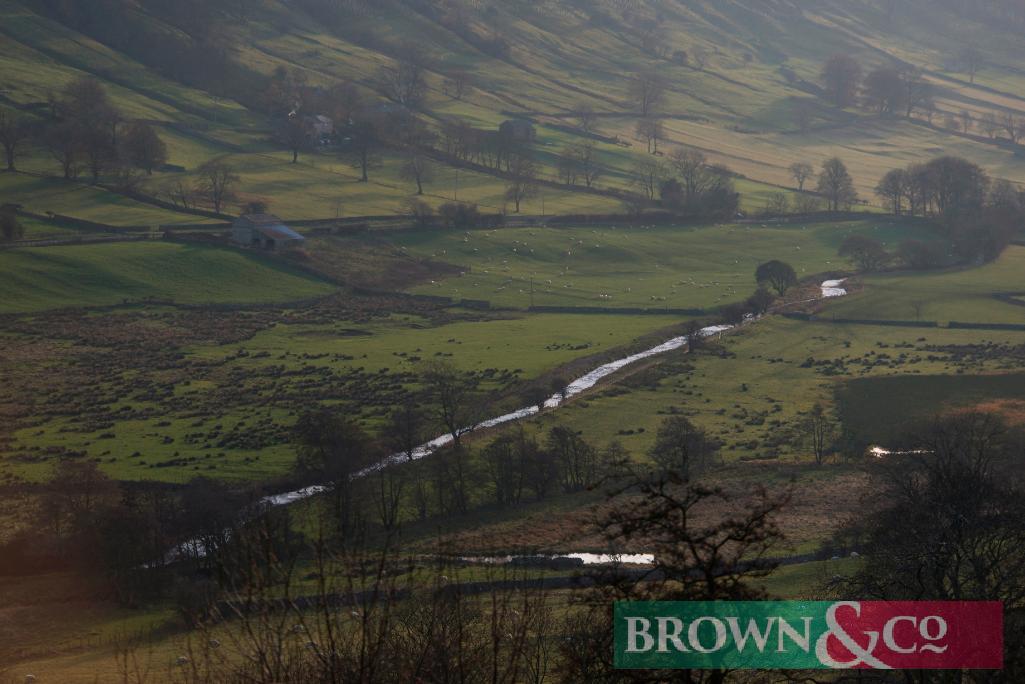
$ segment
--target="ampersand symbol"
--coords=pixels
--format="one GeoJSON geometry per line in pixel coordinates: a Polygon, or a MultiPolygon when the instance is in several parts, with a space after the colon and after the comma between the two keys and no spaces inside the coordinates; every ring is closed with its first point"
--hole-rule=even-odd
{"type": "Polygon", "coordinates": [[[836,618],[836,612],[841,607],[849,607],[854,609],[856,616],[860,617],[861,607],[860,602],[836,602],[826,611],[826,619],[828,630],[819,637],[816,643],[816,656],[822,664],[835,669],[848,669],[864,664],[876,669],[893,669],[872,655],[879,640],[879,633],[875,631],[865,631],[870,640],[867,649],[861,647],[846,631],[838,622],[836,618]],[[841,662],[834,660],[828,653],[828,641],[830,636],[835,637],[853,656],[853,660],[841,662]]]}

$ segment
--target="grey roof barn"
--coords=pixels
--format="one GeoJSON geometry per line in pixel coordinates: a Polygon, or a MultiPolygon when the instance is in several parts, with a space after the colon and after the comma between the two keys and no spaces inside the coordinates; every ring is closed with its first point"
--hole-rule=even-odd
{"type": "Polygon", "coordinates": [[[247,214],[236,219],[232,227],[232,239],[235,243],[246,246],[251,246],[274,250],[288,249],[301,246],[305,241],[304,237],[284,224],[279,217],[269,214],[247,214]]]}

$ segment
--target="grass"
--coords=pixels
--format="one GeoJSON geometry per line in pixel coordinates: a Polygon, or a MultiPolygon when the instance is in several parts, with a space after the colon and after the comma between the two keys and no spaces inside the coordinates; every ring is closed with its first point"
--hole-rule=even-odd
{"type": "MultiPolygon", "coordinates": [[[[312,360],[303,365],[359,366],[372,374],[399,368],[414,369],[421,360],[444,358],[464,371],[480,371],[490,368],[512,371],[530,378],[583,356],[606,353],[655,330],[681,324],[685,320],[677,316],[642,316],[543,314],[454,322],[436,328],[414,317],[399,316],[365,325],[342,322],[324,325],[280,325],[256,335],[243,344],[249,355],[269,355],[267,363],[275,363],[283,352],[302,359],[328,354],[354,357],[352,361],[312,360]]],[[[193,348],[190,353],[198,359],[215,359],[236,351],[234,346],[193,348]]]]}
{"type": "Polygon", "coordinates": [[[1025,271],[1025,247],[1010,246],[997,261],[979,268],[961,269],[931,273],[908,273],[871,275],[863,278],[863,290],[831,303],[825,312],[843,318],[938,321],[942,324],[952,321],[979,323],[1010,323],[1025,324],[1025,308],[997,300],[992,295],[1012,291],[1023,284],[1022,275],[1025,271]]]}
{"type": "MultiPolygon", "coordinates": [[[[602,355],[660,328],[681,323],[680,317],[639,316],[535,315],[479,320],[474,317],[441,325],[413,316],[393,316],[364,323],[348,321],[273,325],[241,342],[170,347],[170,359],[155,364],[114,351],[113,367],[86,372],[94,379],[89,390],[49,387],[51,393],[71,392],[69,401],[86,401],[31,420],[14,434],[3,469],[6,473],[37,480],[47,474],[52,451],[85,452],[101,461],[103,469],[116,479],[151,479],[180,482],[200,474],[234,480],[258,480],[287,474],[296,457],[288,435],[299,410],[313,402],[337,406],[364,418],[368,429],[376,432],[385,414],[399,401],[402,387],[415,386],[420,360],[444,358],[463,370],[483,372],[484,388],[496,394],[586,356],[602,355]]],[[[35,364],[63,366],[60,358],[76,358],[80,352],[61,344],[50,352],[36,348],[27,367],[17,372],[31,385],[35,364]]],[[[122,321],[121,326],[139,325],[138,335],[174,336],[174,325],[157,317],[145,317],[138,322],[122,321]]],[[[580,374],[600,362],[575,364],[580,374]]],[[[513,397],[506,408],[519,408],[522,401],[513,397]]],[[[505,404],[488,409],[500,414],[505,404]]]]}
{"type": "Polygon", "coordinates": [[[413,287],[413,292],[492,301],[493,305],[521,308],[531,305],[531,287],[535,305],[676,308],[707,308],[744,299],[755,289],[754,272],[759,263],[778,258],[793,264],[800,278],[849,267],[835,255],[840,243],[849,233],[871,235],[892,246],[911,236],[931,238],[927,227],[879,218],[871,221],[769,226],[756,224],[691,227],[598,227],[506,229],[463,233],[450,231],[413,231],[393,236],[393,242],[411,255],[454,263],[463,269],[463,275],[413,287]]]}
{"type": "Polygon", "coordinates": [[[183,304],[286,302],[326,294],[334,290],[332,286],[257,255],[229,249],[158,242],[132,242],[7,250],[0,253],[0,269],[7,275],[8,283],[0,303],[0,313],[26,312],[69,307],[100,306],[151,299],[168,300],[183,304]]]}
{"type": "Polygon", "coordinates": [[[24,230],[24,240],[62,239],[78,238],[88,234],[83,231],[70,225],[55,221],[43,220],[27,217],[19,217],[19,222],[24,230]]]}
{"type": "Polygon", "coordinates": [[[34,176],[23,174],[0,174],[0,196],[4,200],[23,205],[26,210],[39,214],[54,213],[114,226],[143,226],[154,227],[164,225],[216,223],[201,216],[179,213],[129,199],[100,188],[56,178],[34,176]]]}
{"type": "MultiPolygon", "coordinates": [[[[652,446],[659,423],[674,411],[684,414],[725,443],[721,456],[728,462],[757,459],[773,462],[805,462],[811,457],[798,432],[801,415],[819,401],[832,408],[834,391],[849,379],[944,375],[952,376],[945,388],[951,392],[965,376],[956,373],[1005,373],[1014,369],[1013,351],[964,356],[956,348],[988,342],[1014,347],[1025,342],[1025,333],[935,329],[917,329],[802,322],[771,318],[722,339],[723,354],[686,355],[675,352],[661,357],[658,363],[611,388],[601,390],[559,411],[532,421],[539,432],[561,423],[578,430],[598,445],[616,439],[639,458],[652,446]]],[[[860,437],[868,442],[884,441],[889,431],[866,423],[860,437]]],[[[896,407],[911,399],[903,394],[892,399],[896,407]]]]}
{"type": "Polygon", "coordinates": [[[772,596],[793,600],[823,600],[830,595],[828,586],[835,576],[847,576],[857,571],[862,562],[857,559],[844,558],[837,560],[817,561],[780,567],[765,579],[763,585],[766,591],[772,596]]]}

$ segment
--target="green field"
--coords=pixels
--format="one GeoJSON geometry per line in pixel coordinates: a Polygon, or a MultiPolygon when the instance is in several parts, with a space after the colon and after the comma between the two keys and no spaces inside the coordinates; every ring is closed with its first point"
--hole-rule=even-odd
{"type": "MultiPolygon", "coordinates": [[[[73,376],[47,391],[67,394],[70,406],[54,406],[15,433],[3,471],[36,479],[51,466],[46,454],[83,451],[101,460],[104,469],[118,479],[154,479],[179,482],[201,474],[240,481],[285,475],[296,456],[288,435],[299,409],[320,401],[363,417],[368,430],[377,431],[384,416],[400,401],[403,390],[416,389],[421,361],[444,359],[462,370],[480,373],[482,388],[500,399],[486,409],[489,416],[523,406],[515,388],[541,375],[571,364],[571,373],[582,374],[619,349],[645,337],[658,342],[681,331],[682,318],[662,316],[538,315],[480,320],[477,316],[433,322],[423,317],[395,315],[364,322],[348,321],[308,324],[257,323],[268,327],[239,342],[168,347],[166,357],[138,358],[127,348],[111,347],[104,370],[89,370],[95,382],[87,389],[75,389],[73,376]],[[586,356],[596,360],[573,364],[586,356]]],[[[104,314],[132,331],[174,341],[179,323],[165,315],[104,314]]],[[[63,345],[30,361],[28,368],[12,368],[18,379],[8,391],[25,391],[39,381],[32,369],[37,364],[62,363],[57,359],[84,353],[63,345]]]]}
{"type": "Polygon", "coordinates": [[[39,177],[20,174],[0,174],[0,200],[22,205],[28,211],[39,214],[55,213],[117,227],[126,226],[156,227],[163,225],[216,223],[212,219],[171,211],[133,200],[100,188],[49,177],[39,177]]]}
{"type": "Polygon", "coordinates": [[[308,275],[301,274],[261,256],[229,249],[158,242],[126,242],[118,243],[17,249],[0,251],[0,268],[7,276],[7,286],[0,299],[0,313],[25,312],[72,307],[109,305],[148,300],[170,301],[181,304],[210,304],[282,302],[318,296],[332,292],[333,287],[308,275]]]}
{"type": "Polygon", "coordinates": [[[996,262],[981,267],[928,273],[911,273],[871,275],[860,278],[864,289],[845,298],[832,302],[826,310],[826,314],[844,318],[936,321],[942,324],[952,321],[976,323],[1006,323],[1025,324],[1025,308],[997,300],[993,295],[1016,291],[1025,285],[1025,247],[1010,246],[996,262]]]}
{"type": "MultiPolygon", "coordinates": [[[[802,415],[818,401],[836,412],[835,391],[854,378],[894,378],[892,387],[902,386],[895,378],[946,375],[945,393],[935,396],[933,406],[939,406],[966,376],[958,374],[1005,373],[1018,367],[1014,350],[1025,342],[1025,333],[912,328],[801,322],[772,317],[721,339],[725,355],[671,353],[612,387],[597,391],[555,413],[532,421],[541,432],[556,424],[570,425],[600,445],[616,438],[634,455],[642,457],[652,445],[659,423],[674,411],[687,416],[723,442],[723,460],[767,460],[771,462],[806,462],[810,457],[796,430],[802,415]],[[970,350],[983,342],[1004,345],[989,352],[970,350]]],[[[871,421],[856,422],[859,440],[873,444],[893,435],[889,423],[874,429],[871,421]]],[[[887,405],[895,407],[914,399],[908,393],[891,396],[887,405]]],[[[904,416],[894,408],[893,416],[904,416]]]]}
{"type": "Polygon", "coordinates": [[[928,227],[881,218],[877,220],[827,224],[801,224],[770,226],[764,224],[724,225],[696,227],[627,227],[525,228],[461,233],[449,231],[416,231],[395,236],[392,241],[412,255],[453,263],[463,269],[463,275],[415,287],[414,292],[491,301],[495,305],[524,308],[531,304],[531,279],[535,305],[674,308],[707,308],[744,299],[755,289],[754,272],[759,263],[780,258],[792,264],[800,277],[850,268],[836,253],[840,242],[850,234],[870,235],[891,246],[908,237],[934,238],[928,227]]]}

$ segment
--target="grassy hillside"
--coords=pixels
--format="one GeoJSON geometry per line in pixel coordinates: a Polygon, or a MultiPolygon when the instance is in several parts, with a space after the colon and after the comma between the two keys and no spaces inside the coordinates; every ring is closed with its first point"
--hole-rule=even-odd
{"type": "Polygon", "coordinates": [[[468,232],[416,231],[394,236],[394,243],[411,254],[458,264],[463,274],[414,287],[414,292],[492,301],[496,305],[524,308],[532,301],[537,305],[630,307],[708,308],[745,299],[755,288],[754,272],[759,263],[779,258],[793,264],[800,277],[849,268],[837,255],[838,244],[849,234],[870,235],[892,246],[909,237],[932,238],[928,227],[883,219],[830,224],[756,225],[727,225],[692,227],[666,227],[528,228],[468,232]]]}
{"type": "MultiPolygon", "coordinates": [[[[628,16],[609,3],[506,3],[486,11],[451,3],[386,2],[367,12],[316,14],[317,2],[259,2],[243,21],[215,10],[220,38],[237,68],[247,75],[246,85],[199,88],[174,80],[147,54],[131,55],[58,21],[30,3],[0,0],[0,105],[40,114],[48,97],[73,78],[89,73],[103,81],[126,116],[155,122],[170,149],[170,162],[187,168],[185,174],[159,173],[144,184],[151,193],[164,194],[205,160],[224,157],[240,172],[239,201],[262,199],[287,218],[392,213],[412,195],[410,182],[399,177],[400,158],[386,150],[368,183],[360,183],[352,165],[332,154],[302,154],[298,163],[269,139],[275,120],[260,106],[262,81],[281,68],[298,71],[313,87],[352,81],[367,102],[385,102],[379,69],[394,65],[404,36],[416,35],[426,69],[426,98],[418,114],[433,127],[443,119],[458,119],[491,131],[512,114],[529,115],[539,126],[535,150],[549,179],[563,145],[584,141],[574,115],[582,106],[596,111],[596,153],[605,170],[598,187],[629,190],[631,164],[645,156],[644,143],[636,139],[637,108],[627,95],[629,76],[640,69],[656,69],[668,79],[669,94],[653,113],[665,126],[664,151],[678,144],[696,148],[751,179],[739,182],[746,210],[758,210],[775,186],[794,186],[786,167],[796,161],[818,162],[837,153],[848,162],[862,197],[874,201],[871,190],[884,171],[942,153],[960,154],[983,165],[994,175],[1025,182],[1025,161],[978,129],[978,119],[986,112],[1025,114],[1024,76],[1017,67],[1025,53],[1014,33],[989,28],[984,45],[985,63],[972,84],[966,74],[950,69],[950,51],[976,42],[988,27],[919,2],[897,5],[893,17],[868,0],[800,5],[789,3],[636,3],[628,16]],[[862,109],[837,110],[816,95],[820,65],[834,51],[849,51],[869,68],[889,62],[921,66],[938,90],[936,126],[920,118],[880,117],[862,109]],[[977,123],[968,135],[941,128],[944,112],[971,111],[977,123]],[[445,78],[458,68],[468,71],[473,85],[461,100],[446,94],[445,78]],[[796,124],[796,111],[811,112],[806,129],[796,124]],[[677,48],[689,53],[687,66],[671,58],[677,48]],[[490,40],[506,47],[493,55],[484,50],[490,40]]],[[[425,189],[427,202],[472,201],[491,211],[502,210],[505,181],[492,174],[440,164],[425,189]]],[[[619,211],[617,200],[585,192],[550,188],[523,206],[525,214],[619,211]]],[[[125,19],[149,30],[186,31],[142,5],[125,13],[125,19]]],[[[38,149],[22,166],[30,171],[54,173],[54,161],[38,149]]],[[[116,203],[108,211],[111,219],[129,223],[116,203]]]]}
{"type": "Polygon", "coordinates": [[[0,306],[1,313],[38,311],[58,308],[107,305],[150,299],[192,304],[284,302],[326,294],[335,289],[328,284],[252,255],[226,249],[158,242],[135,242],[92,245],[17,249],[0,252],[0,269],[5,273],[7,284],[0,306]]]}

